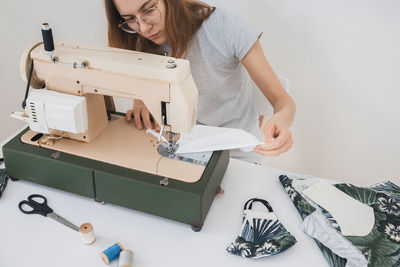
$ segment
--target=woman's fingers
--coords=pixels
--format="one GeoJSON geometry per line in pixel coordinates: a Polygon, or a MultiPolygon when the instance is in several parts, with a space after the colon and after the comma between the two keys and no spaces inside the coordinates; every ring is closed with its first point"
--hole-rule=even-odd
{"type": "Polygon", "coordinates": [[[271,138],[266,138],[264,142],[266,143],[264,144],[260,145],[256,148],[259,148],[268,151],[276,150],[281,148],[282,147],[291,140],[292,140],[291,132],[287,129],[281,129],[278,135],[275,139],[271,140],[271,138]]]}
{"type": "MultiPolygon", "coordinates": [[[[152,116],[147,108],[143,103],[143,102],[139,100],[135,100],[134,104],[134,108],[127,111],[126,113],[126,117],[128,121],[132,121],[132,116],[133,114],[135,124],[136,124],[137,129],[141,129],[144,127],[147,129],[153,129],[153,123],[151,120],[152,116]]],[[[154,122],[154,126],[155,130],[159,132],[161,129],[158,123],[153,119],[154,122]]]]}
{"type": "Polygon", "coordinates": [[[141,110],[139,109],[134,109],[133,113],[134,115],[134,119],[137,129],[142,129],[141,114],[141,110]]]}
{"type": "Polygon", "coordinates": [[[126,114],[126,118],[129,122],[130,121],[132,120],[133,110],[133,109],[131,109],[127,111],[126,114]]]}
{"type": "Polygon", "coordinates": [[[293,141],[290,130],[286,129],[280,129],[280,131],[278,135],[275,139],[271,140],[271,138],[266,138],[264,142],[266,142],[263,144],[258,146],[253,150],[261,155],[265,155],[276,156],[289,150],[293,143],[293,141]]]}
{"type": "Polygon", "coordinates": [[[268,150],[261,148],[258,147],[254,149],[254,153],[255,152],[261,155],[268,156],[277,156],[288,151],[292,146],[293,144],[293,140],[291,139],[287,142],[281,147],[277,149],[272,150],[268,150]]]}
{"type": "Polygon", "coordinates": [[[142,109],[141,111],[141,115],[144,125],[145,128],[148,129],[153,129],[152,124],[150,120],[150,114],[148,110],[146,109],[142,109]]]}
{"type": "Polygon", "coordinates": [[[155,129],[158,133],[161,129],[161,128],[154,118],[155,117],[151,117],[153,118],[154,126],[155,129]]]}

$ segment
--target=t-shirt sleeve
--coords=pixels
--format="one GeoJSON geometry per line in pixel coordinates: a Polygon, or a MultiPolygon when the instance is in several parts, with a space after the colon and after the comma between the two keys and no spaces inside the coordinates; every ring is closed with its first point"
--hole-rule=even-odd
{"type": "Polygon", "coordinates": [[[251,24],[239,16],[234,13],[224,10],[221,15],[221,28],[223,37],[223,41],[226,49],[228,53],[236,58],[237,60],[242,61],[257,40],[261,37],[262,33],[261,29],[251,24]]]}

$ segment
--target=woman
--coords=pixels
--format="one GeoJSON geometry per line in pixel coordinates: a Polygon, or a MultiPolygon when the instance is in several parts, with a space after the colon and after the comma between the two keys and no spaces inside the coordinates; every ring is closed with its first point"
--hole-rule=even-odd
{"type": "MultiPolygon", "coordinates": [[[[241,128],[259,137],[263,132],[265,144],[256,147],[253,151],[261,155],[272,155],[276,156],[289,150],[293,143],[289,127],[293,121],[295,112],[295,103],[282,87],[279,81],[265,58],[259,39],[262,32],[241,20],[237,16],[195,0],[105,0],[105,5],[108,23],[109,46],[115,47],[185,58],[190,61],[192,75],[199,90],[198,112],[197,123],[223,127],[241,128]],[[261,122],[257,114],[253,92],[254,82],[272,105],[274,109],[273,117],[261,122]]],[[[143,127],[152,128],[149,112],[141,100],[134,100],[134,108],[127,112],[127,119],[131,121],[132,113],[138,130],[143,127]]],[[[246,153],[235,150],[231,152],[231,156],[258,163],[261,159],[254,153],[246,153]]],[[[155,123],[156,131],[160,130],[159,124],[155,123]]]]}

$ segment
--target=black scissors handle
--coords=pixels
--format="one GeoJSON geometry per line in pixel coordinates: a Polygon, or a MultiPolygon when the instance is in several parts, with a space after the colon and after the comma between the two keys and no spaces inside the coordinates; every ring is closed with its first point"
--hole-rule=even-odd
{"type": "Polygon", "coordinates": [[[24,200],[20,202],[18,206],[21,211],[26,214],[39,214],[43,216],[45,216],[54,211],[47,204],[47,200],[44,196],[37,194],[33,194],[28,197],[28,200],[24,200]],[[23,208],[23,205],[26,205],[32,208],[32,210],[27,210],[23,208]],[[40,199],[39,201],[34,199],[40,199]]]}

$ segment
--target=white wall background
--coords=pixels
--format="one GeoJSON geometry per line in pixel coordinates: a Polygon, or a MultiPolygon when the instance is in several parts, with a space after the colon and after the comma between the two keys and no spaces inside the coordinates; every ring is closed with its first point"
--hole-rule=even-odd
{"type": "MultiPolygon", "coordinates": [[[[276,72],[290,80],[292,94],[297,104],[297,115],[292,128],[295,143],[290,152],[276,158],[267,158],[264,162],[270,166],[290,171],[361,184],[369,184],[386,178],[400,184],[400,87],[400,2],[396,0],[379,1],[375,0],[305,0],[301,1],[291,0],[208,0],[207,2],[232,10],[264,30],[261,41],[268,59],[276,72]]],[[[42,22],[50,22],[56,40],[70,40],[101,45],[106,45],[106,23],[102,0],[69,1],[51,0],[29,1],[0,0],[0,26],[2,24],[0,74],[0,141],[24,125],[9,117],[10,112],[19,109],[26,87],[19,74],[19,59],[27,44],[41,39],[40,26],[42,22]]]]}

